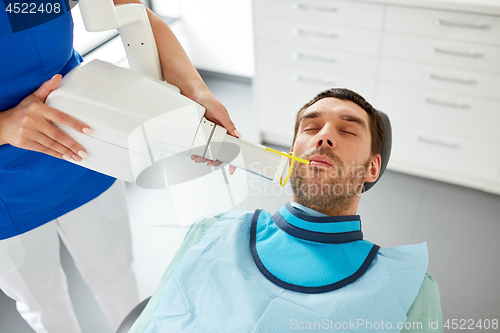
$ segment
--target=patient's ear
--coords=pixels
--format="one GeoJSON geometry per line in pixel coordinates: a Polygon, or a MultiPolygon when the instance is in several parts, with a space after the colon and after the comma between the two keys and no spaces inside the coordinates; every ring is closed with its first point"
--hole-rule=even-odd
{"type": "Polygon", "coordinates": [[[366,170],[365,182],[375,182],[379,176],[381,168],[381,156],[380,154],[376,154],[371,160],[371,161],[368,167],[368,170],[366,170]]]}

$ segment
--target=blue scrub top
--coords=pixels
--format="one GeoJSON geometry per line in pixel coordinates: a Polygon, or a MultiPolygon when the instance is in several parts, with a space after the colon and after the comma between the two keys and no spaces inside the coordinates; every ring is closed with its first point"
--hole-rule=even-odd
{"type": "MultiPolygon", "coordinates": [[[[111,186],[116,179],[48,155],[7,145],[0,145],[0,240],[21,234],[44,224],[82,205],[95,198],[111,186]]],[[[84,60],[73,48],[73,21],[70,11],[55,19],[32,28],[13,33],[7,13],[0,3],[0,112],[12,108],[56,74],[64,75],[84,60]]]]}

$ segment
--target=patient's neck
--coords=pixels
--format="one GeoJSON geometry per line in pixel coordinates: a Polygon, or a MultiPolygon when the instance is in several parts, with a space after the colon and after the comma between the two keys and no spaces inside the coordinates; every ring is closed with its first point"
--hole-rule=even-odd
{"type": "Polygon", "coordinates": [[[344,204],[340,206],[323,204],[322,200],[315,201],[314,199],[305,201],[299,199],[294,195],[292,195],[291,201],[298,203],[304,206],[329,216],[340,216],[355,215],[357,214],[357,210],[359,203],[359,196],[354,197],[352,201],[347,204],[348,205],[344,204]]]}

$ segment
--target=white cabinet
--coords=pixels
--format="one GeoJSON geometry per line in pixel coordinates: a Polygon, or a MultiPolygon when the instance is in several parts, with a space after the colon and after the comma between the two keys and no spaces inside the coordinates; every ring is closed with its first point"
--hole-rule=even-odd
{"type": "MultiPolygon", "coordinates": [[[[386,32],[396,33],[422,35],[447,39],[468,41],[474,43],[485,43],[500,44],[500,17],[488,15],[486,10],[483,15],[455,12],[453,1],[443,2],[443,10],[434,10],[413,7],[419,5],[419,1],[415,1],[412,7],[387,6],[387,14],[385,28],[386,32]]],[[[474,9],[474,1],[470,1],[471,9],[474,9]]]]}
{"type": "MultiPolygon", "coordinates": [[[[443,93],[431,89],[407,87],[382,83],[379,87],[377,107],[381,110],[391,109],[390,115],[393,126],[410,126],[435,133],[443,133],[468,139],[472,139],[500,145],[500,133],[499,129],[500,119],[500,111],[498,107],[498,102],[464,95],[458,96],[454,93],[443,93]],[[494,109],[498,112],[490,112],[494,109]]],[[[492,155],[500,155],[496,154],[492,150],[492,155]]]]}
{"type": "Polygon", "coordinates": [[[384,58],[391,59],[405,59],[417,62],[426,62],[458,68],[500,73],[500,47],[486,44],[475,44],[464,42],[459,42],[433,37],[408,36],[406,35],[387,33],[384,37],[384,46],[383,51],[384,58]]]}
{"type": "Polygon", "coordinates": [[[439,91],[455,93],[459,97],[465,95],[475,96],[481,98],[499,98],[500,75],[493,73],[475,71],[467,69],[459,69],[446,66],[405,61],[384,60],[381,61],[380,81],[384,83],[391,82],[404,85],[424,88],[439,91]]]}
{"type": "Polygon", "coordinates": [[[353,1],[319,0],[303,0],[299,1],[281,0],[253,0],[253,12],[256,17],[265,17],[289,19],[296,22],[307,21],[321,24],[325,26],[331,26],[335,27],[339,25],[346,26],[372,28],[379,29],[381,25],[383,16],[383,7],[375,4],[360,3],[353,1]]]}
{"type": "Polygon", "coordinates": [[[287,146],[291,145],[295,115],[299,109],[319,92],[333,86],[348,87],[359,92],[369,99],[374,97],[377,61],[381,40],[381,31],[383,15],[383,6],[346,1],[324,1],[318,0],[297,2],[286,0],[253,0],[256,71],[254,85],[260,119],[260,127],[263,140],[268,142],[287,146]]]}
{"type": "Polygon", "coordinates": [[[483,5],[479,8],[471,0],[468,13],[462,0],[458,11],[452,1],[435,1],[430,9],[425,7],[425,2],[381,0],[352,1],[346,0],[253,0],[256,72],[254,86],[261,131],[263,141],[290,147],[295,113],[319,92],[330,87],[346,87],[361,94],[377,108],[387,113],[391,119],[394,133],[390,169],[480,189],[500,194],[500,3],[489,9],[483,5]]]}
{"type": "Polygon", "coordinates": [[[343,26],[328,25],[316,22],[292,20],[279,17],[277,18],[261,17],[254,20],[256,41],[265,40],[278,42],[282,45],[287,44],[297,46],[319,47],[334,51],[339,50],[344,50],[363,54],[376,55],[380,44],[380,33],[376,30],[361,28],[351,28],[343,26]]]}

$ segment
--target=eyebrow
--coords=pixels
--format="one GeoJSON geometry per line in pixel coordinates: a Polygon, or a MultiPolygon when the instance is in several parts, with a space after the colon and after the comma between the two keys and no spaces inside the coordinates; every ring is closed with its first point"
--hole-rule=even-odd
{"type": "MultiPolygon", "coordinates": [[[[359,124],[365,131],[367,128],[366,124],[363,119],[360,118],[356,116],[348,114],[342,114],[338,117],[342,120],[359,124]]],[[[301,123],[306,119],[312,119],[317,118],[322,116],[322,112],[320,111],[312,111],[302,116],[301,123]]]]}
{"type": "Polygon", "coordinates": [[[321,112],[317,111],[313,111],[302,115],[300,122],[301,123],[306,119],[310,119],[317,118],[321,116],[321,112]]]}
{"type": "Polygon", "coordinates": [[[360,118],[359,117],[348,114],[341,114],[339,118],[346,121],[357,123],[365,130],[367,129],[367,127],[364,121],[360,118]]]}

